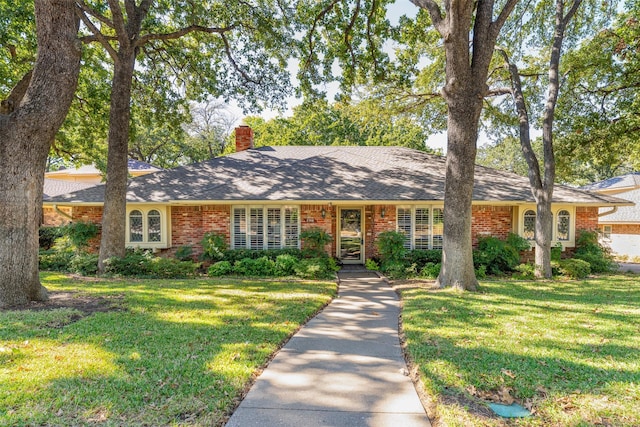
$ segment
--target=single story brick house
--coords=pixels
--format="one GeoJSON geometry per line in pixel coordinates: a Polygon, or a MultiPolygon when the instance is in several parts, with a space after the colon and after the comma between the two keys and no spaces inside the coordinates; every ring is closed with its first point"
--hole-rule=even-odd
{"type": "Polygon", "coordinates": [[[635,203],[635,205],[600,209],[598,221],[603,243],[609,246],[614,254],[640,258],[640,171],[615,177],[582,187],[582,189],[604,195],[620,197],[635,203]]]}
{"type": "MultiPolygon", "coordinates": [[[[406,148],[381,146],[274,146],[253,148],[253,132],[248,126],[236,128],[236,153],[207,161],[157,172],[131,179],[127,195],[126,242],[128,246],[146,248],[171,253],[181,246],[192,245],[195,253],[201,250],[200,241],[205,232],[214,231],[225,236],[230,248],[268,249],[300,246],[300,232],[311,227],[321,227],[334,238],[326,250],[344,263],[361,263],[376,254],[376,238],[382,231],[397,230],[406,233],[406,247],[413,249],[436,249],[442,247],[445,158],[406,148]]],[[[535,208],[527,178],[505,172],[477,166],[473,199],[473,238],[490,235],[503,238],[513,231],[530,240],[534,238],[535,208]]],[[[574,246],[576,230],[598,228],[598,208],[629,205],[627,201],[606,195],[601,195],[557,185],[553,198],[554,240],[569,248],[574,246]]],[[[45,201],[45,219],[56,216],[56,210],[65,209],[73,220],[100,222],[105,186],[98,186],[51,198],[45,201]]]]}

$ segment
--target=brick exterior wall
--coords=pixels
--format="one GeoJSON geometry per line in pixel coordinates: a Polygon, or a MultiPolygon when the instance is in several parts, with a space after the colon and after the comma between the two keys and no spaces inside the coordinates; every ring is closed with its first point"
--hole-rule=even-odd
{"type": "MultiPolygon", "coordinates": [[[[75,222],[79,221],[84,222],[88,222],[101,225],[103,208],[100,206],[75,206],[71,208],[73,221],[75,222]]],[[[99,228],[98,234],[88,242],[88,251],[96,253],[100,250],[101,231],[99,228]]]]}
{"type": "MultiPolygon", "coordinates": [[[[231,205],[207,205],[203,206],[175,206],[168,208],[171,234],[171,248],[162,252],[166,255],[172,255],[181,246],[189,245],[193,247],[194,258],[202,253],[201,240],[204,233],[210,231],[224,235],[229,245],[231,237],[231,205]]],[[[490,235],[500,238],[506,238],[509,233],[513,231],[513,206],[473,206],[472,233],[474,246],[479,236],[490,235]]],[[[396,205],[366,205],[363,210],[364,218],[365,257],[369,258],[377,256],[378,252],[375,242],[379,234],[385,231],[396,230],[396,205]]],[[[337,242],[338,208],[327,204],[300,205],[300,221],[301,231],[314,227],[319,227],[331,235],[333,241],[324,248],[334,257],[337,252],[337,242]],[[326,217],[321,217],[324,208],[326,217]]],[[[74,221],[92,222],[100,224],[102,217],[102,207],[76,206],[72,208],[59,208],[64,212],[69,212],[74,221]]],[[[598,207],[576,207],[576,230],[595,230],[598,226],[598,207]]],[[[56,213],[51,207],[43,207],[44,225],[57,225],[68,223],[69,219],[56,213]]],[[[640,224],[614,224],[612,233],[640,234],[640,224]]],[[[533,250],[523,255],[528,258],[533,255],[533,250]]],[[[91,245],[98,247],[99,237],[91,245]]]]}
{"type": "Polygon", "coordinates": [[[300,205],[300,223],[301,231],[312,228],[317,227],[328,233],[332,239],[330,243],[325,246],[325,250],[333,256],[336,254],[336,230],[337,221],[333,219],[337,217],[337,209],[334,207],[327,204],[325,205],[300,205]],[[325,213],[325,218],[322,217],[322,211],[324,207],[325,213]]]}
{"type": "Polygon", "coordinates": [[[365,207],[366,224],[365,247],[365,254],[366,258],[370,258],[377,257],[379,253],[376,244],[376,240],[379,234],[385,231],[396,231],[396,205],[370,205],[365,207]],[[381,215],[384,209],[384,217],[381,215]]]}
{"type": "Polygon", "coordinates": [[[612,234],[621,234],[640,235],[640,224],[611,224],[612,234]]]}
{"type": "Polygon", "coordinates": [[[472,206],[472,232],[473,246],[477,245],[478,237],[487,236],[493,236],[501,239],[505,239],[509,233],[513,232],[513,207],[509,206],[481,206],[472,206]]]}
{"type": "MultiPolygon", "coordinates": [[[[45,206],[43,208],[43,219],[42,226],[59,226],[68,224],[71,220],[69,217],[62,215],[56,211],[53,207],[45,206]]],[[[65,213],[66,215],[71,216],[73,208],[69,207],[59,207],[58,210],[65,213]]]]}
{"type": "Polygon", "coordinates": [[[578,233],[582,230],[587,230],[592,231],[598,229],[598,207],[576,207],[576,233],[578,233]]]}

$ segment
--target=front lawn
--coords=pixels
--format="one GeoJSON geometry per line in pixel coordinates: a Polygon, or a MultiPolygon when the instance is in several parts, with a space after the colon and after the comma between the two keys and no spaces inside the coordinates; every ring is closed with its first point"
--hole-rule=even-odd
{"type": "Polygon", "coordinates": [[[220,425],[233,408],[255,373],[298,327],[328,302],[337,290],[334,282],[234,280],[75,280],[60,274],[42,273],[42,282],[50,291],[72,291],[79,298],[100,297],[116,309],[87,315],[74,307],[40,311],[0,311],[0,425],[84,425],[96,423],[103,426],[132,425],[220,425]]]}
{"type": "Polygon", "coordinates": [[[433,400],[428,407],[436,425],[457,425],[492,426],[509,424],[527,426],[640,426],[640,282],[638,276],[612,276],[582,281],[527,282],[491,281],[482,282],[479,293],[435,289],[427,285],[397,283],[404,299],[403,322],[408,352],[415,363],[427,393],[433,400]],[[512,398],[533,410],[534,416],[509,422],[493,416],[486,406],[487,401],[510,402],[512,398]]]}

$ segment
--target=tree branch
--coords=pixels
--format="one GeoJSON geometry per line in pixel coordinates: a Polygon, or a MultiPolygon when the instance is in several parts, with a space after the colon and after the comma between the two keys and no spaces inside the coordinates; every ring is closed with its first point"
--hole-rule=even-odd
{"type": "MultiPolygon", "coordinates": [[[[97,41],[103,46],[110,56],[114,62],[118,62],[118,56],[117,52],[109,42],[111,40],[119,40],[115,37],[110,37],[108,38],[101,33],[101,32],[94,24],[85,13],[84,9],[80,8],[76,9],[79,16],[81,20],[89,29],[94,35],[91,37],[87,37],[88,42],[97,41]]],[[[84,41],[84,37],[80,40],[84,41]]]]}
{"type": "MultiPolygon", "coordinates": [[[[432,22],[434,26],[443,38],[448,38],[447,29],[444,23],[444,19],[442,15],[442,12],[439,6],[435,1],[431,0],[410,0],[414,5],[420,8],[424,9],[428,11],[432,22]]],[[[509,0],[512,1],[518,1],[516,0],[509,0]]]]}
{"type": "Polygon", "coordinates": [[[227,38],[226,39],[225,33],[220,33],[221,37],[223,41],[225,48],[225,53],[230,62],[235,70],[246,80],[244,81],[250,82],[256,84],[261,84],[260,80],[255,80],[250,77],[237,63],[233,57],[230,45],[227,38]]]}
{"type": "Polygon", "coordinates": [[[496,20],[492,23],[491,27],[493,32],[497,35],[500,31],[516,5],[519,0],[508,0],[504,6],[496,20]]]}
{"type": "Polygon", "coordinates": [[[373,61],[374,71],[374,79],[378,74],[378,63],[375,59],[375,52],[376,52],[374,39],[372,33],[372,22],[375,16],[375,13],[378,5],[377,0],[372,0],[371,9],[368,15],[367,20],[367,27],[366,31],[369,49],[370,54],[373,61]]]}
{"type": "MultiPolygon", "coordinates": [[[[113,18],[114,29],[118,37],[120,43],[126,46],[129,42],[128,35],[126,29],[124,18],[122,14],[122,10],[120,8],[120,4],[118,0],[108,0],[108,2],[113,18]]],[[[125,0],[130,1],[132,0],[125,0]]]]}
{"type": "Polygon", "coordinates": [[[566,27],[577,11],[582,2],[582,0],[574,0],[569,10],[566,14],[562,19],[563,23],[563,27],[566,27]]]}
{"type": "Polygon", "coordinates": [[[345,30],[344,35],[344,41],[351,56],[352,68],[355,69],[357,61],[352,45],[349,40],[349,36],[353,29],[356,20],[360,11],[360,0],[357,0],[355,9],[350,20],[349,24],[345,30]]]}
{"type": "Polygon", "coordinates": [[[176,39],[193,32],[212,33],[223,34],[233,30],[238,27],[235,24],[227,27],[205,27],[197,25],[192,25],[170,33],[148,34],[139,38],[136,44],[137,46],[141,46],[152,40],[171,40],[176,39]]]}
{"type": "Polygon", "coordinates": [[[109,19],[103,15],[99,13],[94,10],[83,1],[85,0],[76,0],[77,6],[84,12],[89,15],[93,17],[107,26],[111,28],[115,28],[113,22],[109,19]]]}
{"type": "Polygon", "coordinates": [[[504,50],[498,48],[498,51],[503,57],[508,67],[510,73],[512,85],[512,92],[519,120],[519,126],[520,144],[526,161],[528,165],[528,176],[533,190],[533,194],[537,201],[538,197],[537,194],[544,188],[538,159],[532,147],[530,137],[530,122],[517,65],[512,63],[504,50]]]}
{"type": "Polygon", "coordinates": [[[334,6],[340,2],[340,0],[334,0],[314,18],[313,24],[307,38],[308,40],[309,55],[304,65],[304,69],[308,68],[311,62],[311,58],[313,57],[314,45],[313,40],[313,36],[320,21],[332,10],[334,6]]]}
{"type": "Polygon", "coordinates": [[[500,88],[490,89],[486,91],[485,97],[489,97],[507,95],[513,95],[513,92],[512,88],[504,87],[500,88]]]}
{"type": "Polygon", "coordinates": [[[0,114],[7,115],[14,111],[18,107],[24,96],[28,88],[33,72],[33,68],[27,72],[11,91],[8,97],[0,103],[0,114]]]}

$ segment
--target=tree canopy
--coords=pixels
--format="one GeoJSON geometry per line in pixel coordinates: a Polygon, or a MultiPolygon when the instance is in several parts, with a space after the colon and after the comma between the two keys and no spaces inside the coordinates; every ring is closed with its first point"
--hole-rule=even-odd
{"type": "Polygon", "coordinates": [[[312,99],[294,108],[294,114],[288,118],[279,117],[266,121],[259,117],[248,117],[244,121],[254,129],[256,146],[275,145],[398,145],[425,151],[432,151],[425,144],[428,137],[425,130],[412,114],[401,114],[385,109],[377,99],[365,99],[347,104],[337,102],[332,104],[324,99],[312,99]]]}

